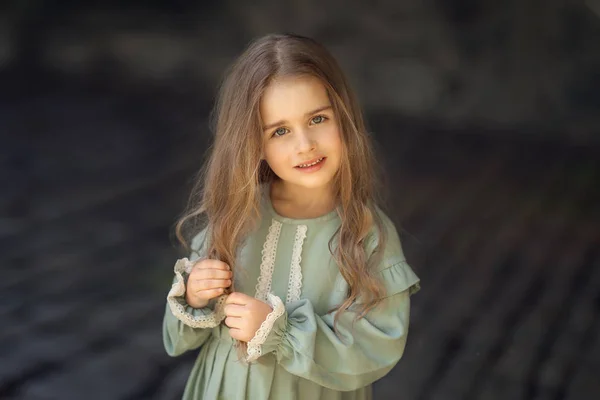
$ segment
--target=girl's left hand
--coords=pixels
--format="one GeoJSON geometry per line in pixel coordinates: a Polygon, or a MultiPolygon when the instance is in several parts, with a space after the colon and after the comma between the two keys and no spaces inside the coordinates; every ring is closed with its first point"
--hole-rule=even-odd
{"type": "Polygon", "coordinates": [[[264,302],[240,292],[233,292],[226,298],[224,310],[226,316],[225,323],[230,329],[229,333],[232,338],[241,341],[247,342],[251,340],[260,326],[265,320],[267,316],[272,310],[271,306],[264,302]]]}

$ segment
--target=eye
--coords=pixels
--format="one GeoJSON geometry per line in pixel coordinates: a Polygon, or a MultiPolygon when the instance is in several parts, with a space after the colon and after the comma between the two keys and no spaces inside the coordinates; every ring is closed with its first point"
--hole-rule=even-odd
{"type": "Polygon", "coordinates": [[[273,136],[278,137],[285,135],[287,133],[287,129],[282,127],[277,129],[273,132],[273,136]]]}
{"type": "Polygon", "coordinates": [[[311,120],[311,122],[315,124],[319,124],[323,122],[328,118],[322,115],[319,115],[314,117],[311,120]]]}

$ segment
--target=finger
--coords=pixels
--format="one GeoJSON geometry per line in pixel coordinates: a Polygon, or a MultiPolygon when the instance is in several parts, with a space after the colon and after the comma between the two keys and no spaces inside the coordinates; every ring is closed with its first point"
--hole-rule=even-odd
{"type": "Polygon", "coordinates": [[[201,261],[193,266],[202,269],[211,269],[226,270],[230,270],[230,269],[229,265],[219,260],[208,259],[204,259],[202,263],[201,261]]]}
{"type": "Polygon", "coordinates": [[[195,287],[196,291],[199,290],[204,290],[220,288],[228,288],[231,284],[231,280],[225,279],[213,279],[209,280],[197,279],[195,287]]]}
{"type": "Polygon", "coordinates": [[[241,329],[231,328],[229,330],[229,334],[231,338],[241,341],[246,341],[244,338],[243,332],[241,329]]]}
{"type": "Polygon", "coordinates": [[[232,279],[233,275],[231,271],[226,270],[214,269],[207,269],[201,268],[203,269],[196,269],[192,270],[189,276],[189,279],[200,279],[204,280],[213,279],[232,279]]]}
{"type": "Polygon", "coordinates": [[[225,319],[225,323],[229,328],[238,329],[240,328],[241,324],[241,319],[236,317],[228,317],[226,318],[225,319]]]}
{"type": "Polygon", "coordinates": [[[227,270],[215,269],[199,269],[195,275],[195,279],[230,279],[232,276],[232,272],[227,270]]]}
{"type": "Polygon", "coordinates": [[[195,292],[195,296],[202,299],[211,299],[217,297],[221,295],[226,291],[222,288],[218,288],[216,289],[203,290],[197,291],[195,292]]]}
{"type": "Polygon", "coordinates": [[[245,315],[245,311],[246,311],[245,307],[240,305],[234,304],[226,304],[224,308],[224,312],[227,317],[242,317],[245,315]]]}
{"type": "Polygon", "coordinates": [[[253,299],[253,298],[241,292],[234,292],[230,294],[226,300],[226,304],[232,304],[245,305],[250,301],[253,299]]]}

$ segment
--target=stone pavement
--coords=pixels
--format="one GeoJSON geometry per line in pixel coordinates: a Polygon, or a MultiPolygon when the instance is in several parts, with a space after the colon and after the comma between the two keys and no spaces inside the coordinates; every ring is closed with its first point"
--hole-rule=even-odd
{"type": "MultiPolygon", "coordinates": [[[[0,325],[0,399],[178,399],[195,357],[192,352],[177,358],[167,357],[161,342],[161,324],[174,261],[180,254],[169,235],[206,148],[206,104],[182,96],[66,86],[41,91],[34,97],[0,98],[0,130],[10,132],[10,146],[0,147],[2,191],[0,195],[0,257],[2,264],[0,325]]],[[[600,153],[598,148],[583,148],[558,142],[537,142],[519,134],[519,141],[477,132],[445,132],[385,115],[369,115],[388,173],[390,213],[400,228],[407,257],[422,280],[422,291],[413,298],[411,330],[405,356],[390,374],[375,385],[375,399],[448,400],[479,399],[596,399],[600,394],[600,317],[600,224],[600,153]]]]}

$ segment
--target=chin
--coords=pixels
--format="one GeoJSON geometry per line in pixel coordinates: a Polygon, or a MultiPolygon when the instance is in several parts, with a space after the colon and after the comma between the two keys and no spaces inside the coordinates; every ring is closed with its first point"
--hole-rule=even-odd
{"type": "Polygon", "coordinates": [[[295,185],[308,189],[320,189],[324,188],[329,187],[333,184],[333,179],[320,179],[318,180],[310,181],[306,180],[294,182],[295,185]]]}

